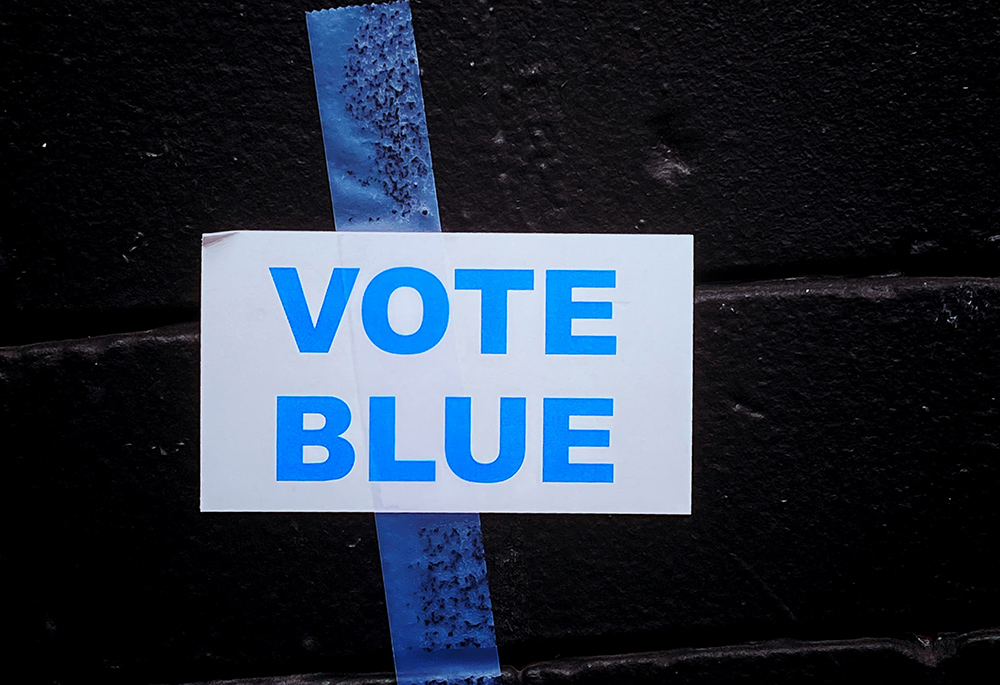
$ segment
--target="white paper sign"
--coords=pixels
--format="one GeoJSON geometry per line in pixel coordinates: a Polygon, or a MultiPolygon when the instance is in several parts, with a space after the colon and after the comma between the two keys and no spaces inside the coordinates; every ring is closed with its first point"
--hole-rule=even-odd
{"type": "Polygon", "coordinates": [[[207,234],[203,240],[201,447],[201,506],[203,511],[470,512],[690,514],[691,470],[693,238],[679,235],[576,235],[270,232],[207,234]]]}

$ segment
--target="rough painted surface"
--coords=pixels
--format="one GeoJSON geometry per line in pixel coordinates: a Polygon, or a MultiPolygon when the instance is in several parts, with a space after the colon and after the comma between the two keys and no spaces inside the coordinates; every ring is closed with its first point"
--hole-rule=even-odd
{"type": "MultiPolygon", "coordinates": [[[[694,232],[700,281],[822,273],[997,274],[1000,252],[996,182],[1000,63],[997,5],[979,1],[847,3],[789,0],[762,3],[641,1],[414,0],[413,13],[444,230],[694,232]]],[[[0,313],[9,324],[0,332],[0,345],[129,330],[195,318],[198,298],[198,238],[201,233],[242,228],[327,229],[332,225],[303,13],[325,4],[309,1],[220,3],[200,0],[153,4],[124,0],[95,4],[9,0],[0,11],[2,164],[8,225],[0,239],[0,313]]]]}
{"type": "MultiPolygon", "coordinates": [[[[291,675],[256,678],[229,679],[221,681],[191,683],[187,685],[395,685],[397,681],[393,675],[379,673],[355,675],[346,675],[330,673],[319,673],[315,674],[291,675]]],[[[501,673],[503,685],[519,685],[521,673],[510,667],[504,667],[501,673]]]]}
{"type": "MultiPolygon", "coordinates": [[[[935,635],[996,627],[1000,613],[1000,566],[989,550],[998,545],[1000,359],[992,353],[1000,320],[1000,289],[992,279],[886,279],[785,281],[699,288],[696,309],[693,516],[483,516],[483,529],[501,661],[518,667],[550,658],[741,643],[765,639],[834,640],[872,636],[935,635]]],[[[200,515],[198,510],[197,331],[189,326],[129,335],[4,349],[0,354],[0,414],[8,441],[2,498],[6,520],[24,522],[12,529],[3,564],[21,593],[7,619],[19,627],[25,653],[37,653],[62,680],[85,674],[168,681],[305,672],[389,670],[389,648],[374,528],[370,516],[200,515]]]]}
{"type": "Polygon", "coordinates": [[[810,643],[787,640],[736,646],[556,661],[530,666],[521,673],[521,683],[532,685],[627,683],[631,685],[670,683],[873,683],[890,681],[912,683],[940,683],[977,682],[992,666],[990,661],[1000,653],[1000,633],[983,631],[978,633],[915,639],[869,639],[810,643]]]}
{"type": "MultiPolygon", "coordinates": [[[[580,685],[614,683],[634,685],[669,683],[704,685],[714,683],[876,683],[890,681],[932,685],[982,681],[1000,653],[1000,632],[979,631],[967,634],[907,639],[865,639],[830,642],[771,641],[744,645],[549,661],[529,666],[522,671],[506,668],[503,673],[505,685],[580,685]]],[[[332,674],[309,675],[194,683],[189,685],[393,685],[391,677],[380,675],[345,677],[332,674]]]]}
{"type": "Polygon", "coordinates": [[[864,634],[887,635],[995,626],[1000,597],[994,578],[1000,569],[980,552],[993,546],[1000,521],[989,504],[1000,484],[996,415],[1000,407],[996,381],[1000,370],[994,350],[999,302],[993,281],[864,280],[824,282],[797,281],[699,289],[695,317],[694,471],[693,516],[685,519],[647,517],[485,518],[487,549],[503,556],[489,566],[518,580],[495,586],[493,597],[500,639],[514,655],[522,642],[536,655],[539,643],[551,641],[551,654],[607,652],[610,633],[627,632],[614,651],[652,648],[664,641],[690,645],[769,637],[832,638],[864,634]]]}

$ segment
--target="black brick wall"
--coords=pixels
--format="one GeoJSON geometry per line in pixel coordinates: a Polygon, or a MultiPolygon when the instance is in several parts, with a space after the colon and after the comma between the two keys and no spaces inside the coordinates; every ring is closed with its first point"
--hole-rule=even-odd
{"type": "MultiPolygon", "coordinates": [[[[981,682],[997,669],[1000,622],[997,497],[1000,493],[1000,225],[998,221],[998,10],[986,2],[652,2],[412,1],[442,220],[445,231],[694,233],[696,242],[694,512],[691,517],[483,516],[501,660],[509,683],[981,682]]],[[[21,681],[72,683],[185,682],[312,673],[378,673],[392,668],[373,519],[364,515],[198,513],[198,311],[200,234],[237,228],[330,229],[332,222],[303,12],[324,5],[307,2],[38,3],[9,0],[0,11],[4,227],[0,231],[0,411],[2,494],[3,667],[21,681]]],[[[389,676],[299,676],[266,682],[386,683],[389,676]]]]}

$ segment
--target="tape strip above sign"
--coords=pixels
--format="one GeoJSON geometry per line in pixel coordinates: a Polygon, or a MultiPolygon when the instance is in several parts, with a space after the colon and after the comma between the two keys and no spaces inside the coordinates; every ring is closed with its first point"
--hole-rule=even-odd
{"type": "MultiPolygon", "coordinates": [[[[307,13],[307,23],[335,220],[337,231],[441,231],[410,9],[407,1],[386,4],[357,6],[307,13]]],[[[377,513],[376,522],[397,681],[401,685],[436,683],[500,683],[500,673],[479,514],[411,514],[377,513]]]]}
{"type": "Polygon", "coordinates": [[[407,1],[332,9],[307,13],[307,24],[336,226],[337,230],[416,231],[441,231],[410,11],[407,1]]]}

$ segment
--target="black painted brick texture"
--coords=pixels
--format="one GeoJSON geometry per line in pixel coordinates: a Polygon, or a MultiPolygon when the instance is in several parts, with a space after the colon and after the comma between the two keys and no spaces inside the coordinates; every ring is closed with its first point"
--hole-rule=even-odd
{"type": "MultiPolygon", "coordinates": [[[[959,632],[996,626],[1000,610],[998,546],[998,357],[992,353],[1000,318],[1000,289],[991,279],[891,279],[799,280],[699,288],[696,309],[693,516],[687,517],[623,516],[483,516],[483,524],[497,629],[504,662],[518,666],[553,656],[748,642],[779,637],[812,640],[959,632]]],[[[5,566],[19,592],[8,620],[60,681],[90,676],[169,680],[323,671],[370,671],[391,668],[375,535],[370,515],[202,514],[198,512],[198,340],[194,324],[147,332],[0,350],[6,470],[1,501],[10,527],[5,566]]]]}
{"type": "MultiPolygon", "coordinates": [[[[828,274],[999,275],[1000,197],[995,191],[1000,102],[1000,11],[994,3],[971,0],[872,3],[783,0],[762,3],[621,1],[413,0],[413,12],[444,231],[694,232],[699,280],[828,274]]],[[[0,11],[0,165],[7,224],[0,242],[0,345],[129,330],[197,318],[199,235],[238,228],[330,229],[332,220],[303,12],[334,2],[181,0],[168,3],[7,0],[0,11]]]]}
{"type": "MultiPolygon", "coordinates": [[[[508,667],[503,668],[503,685],[583,685],[596,684],[637,685],[667,683],[706,685],[721,683],[838,683],[851,684],[895,682],[934,685],[985,682],[995,673],[996,660],[1000,653],[1000,631],[978,631],[970,634],[904,639],[864,639],[811,643],[787,640],[748,644],[736,647],[720,647],[558,660],[531,665],[521,671],[508,667]]],[[[193,683],[188,685],[392,685],[396,682],[392,674],[373,674],[365,676],[345,676],[334,674],[312,674],[193,683]]]]}
{"type": "Polygon", "coordinates": [[[813,643],[786,640],[729,647],[679,650],[621,656],[569,659],[538,664],[526,668],[521,674],[523,685],[638,685],[666,683],[707,685],[717,683],[797,683],[848,684],[897,682],[911,684],[986,682],[994,670],[1000,633],[983,631],[975,634],[942,636],[933,640],[869,639],[813,643]],[[985,651],[989,651],[989,657],[976,660],[968,656],[985,651]]]}
{"type": "MultiPolygon", "coordinates": [[[[396,681],[395,676],[390,673],[379,673],[359,675],[324,674],[314,674],[237,679],[187,684],[188,685],[395,685],[396,681]]],[[[510,667],[501,667],[502,685],[520,685],[520,672],[510,667]]]]}

